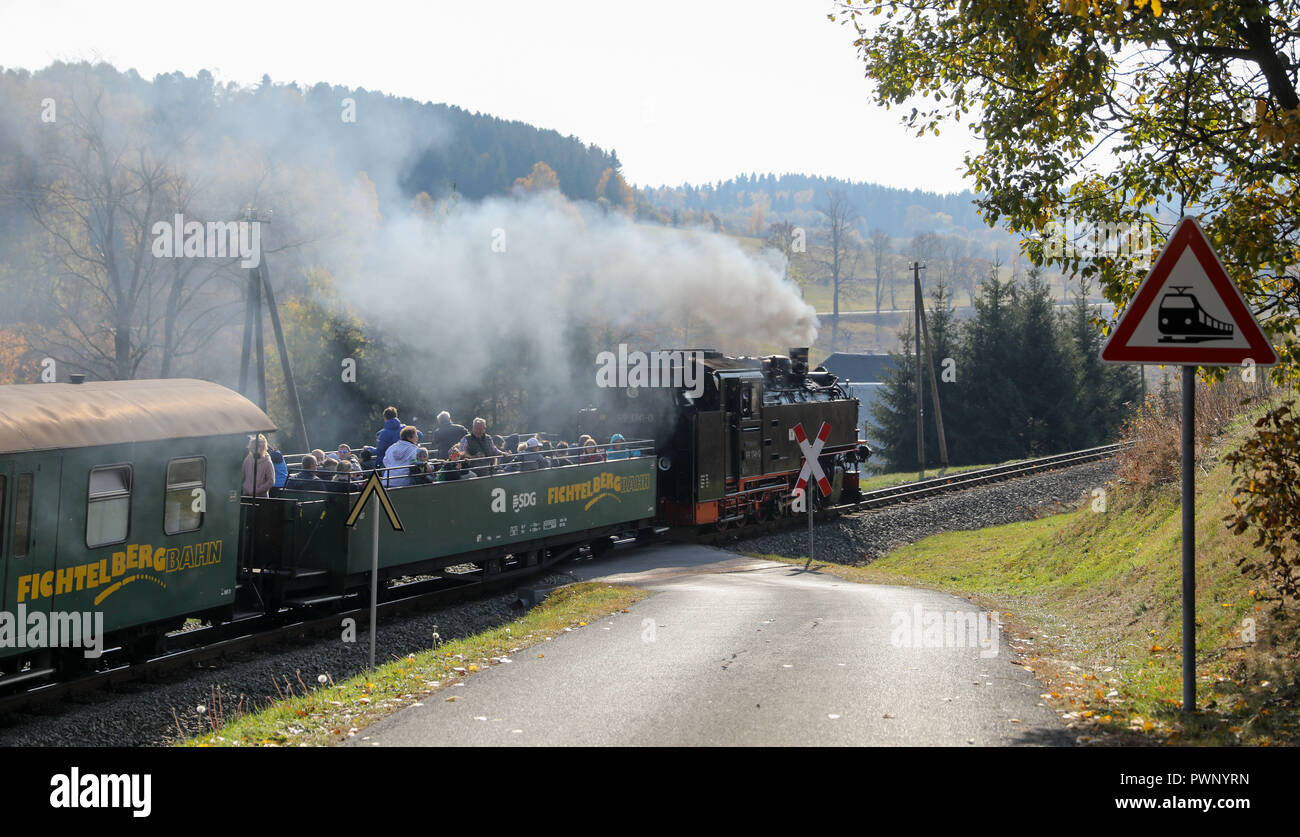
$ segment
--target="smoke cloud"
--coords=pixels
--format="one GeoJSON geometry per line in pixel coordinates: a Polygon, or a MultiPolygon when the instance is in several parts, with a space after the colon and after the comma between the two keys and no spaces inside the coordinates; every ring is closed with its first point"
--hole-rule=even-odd
{"type": "MultiPolygon", "coordinates": [[[[484,345],[502,336],[529,335],[537,349],[557,361],[565,356],[564,334],[583,328],[617,342],[628,340],[670,342],[677,347],[714,347],[737,353],[812,343],[817,325],[814,311],[783,278],[783,256],[773,251],[747,253],[732,239],[717,234],[640,225],[596,205],[572,203],[552,192],[462,205],[445,217],[433,219],[407,214],[387,220],[372,231],[364,275],[340,277],[340,285],[361,314],[408,344],[456,360],[444,366],[452,384],[478,380],[492,357],[484,345]]],[[[594,358],[571,359],[594,364],[594,358]]]]}

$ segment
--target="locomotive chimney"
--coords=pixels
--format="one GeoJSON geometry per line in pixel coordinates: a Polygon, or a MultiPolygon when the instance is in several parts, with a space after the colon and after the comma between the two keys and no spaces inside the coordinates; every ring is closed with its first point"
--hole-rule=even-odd
{"type": "Polygon", "coordinates": [[[83,384],[85,380],[85,373],[71,373],[69,376],[69,383],[74,384],[83,384]]]}
{"type": "Polygon", "coordinates": [[[790,348],[790,357],[792,365],[792,372],[794,375],[801,376],[806,374],[808,370],[809,347],[790,348]]]}

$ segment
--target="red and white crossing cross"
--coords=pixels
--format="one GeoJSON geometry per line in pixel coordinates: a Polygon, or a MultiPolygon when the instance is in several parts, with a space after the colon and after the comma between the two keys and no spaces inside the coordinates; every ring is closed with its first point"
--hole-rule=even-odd
{"type": "Polygon", "coordinates": [[[805,489],[809,476],[815,477],[823,496],[828,497],[832,494],[832,487],[823,470],[818,459],[831,430],[829,423],[823,422],[819,430],[815,441],[810,443],[800,423],[795,425],[792,432],[805,458],[795,487],[797,491],[805,489]]]}

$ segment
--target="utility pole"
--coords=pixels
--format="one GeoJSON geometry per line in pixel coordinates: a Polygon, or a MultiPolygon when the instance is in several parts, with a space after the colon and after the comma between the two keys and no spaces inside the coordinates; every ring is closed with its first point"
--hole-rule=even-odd
{"type": "Polygon", "coordinates": [[[920,319],[925,346],[926,363],[928,368],[932,397],[935,408],[936,424],[940,455],[941,473],[947,470],[948,464],[948,456],[945,433],[943,423],[941,405],[937,383],[932,346],[928,332],[928,327],[923,306],[920,310],[920,319]]]}
{"type": "MultiPolygon", "coordinates": [[[[264,295],[266,307],[270,315],[286,387],[286,392],[295,423],[295,429],[305,451],[311,449],[289,356],[268,271],[265,252],[258,253],[258,265],[249,269],[246,295],[245,318],[240,367],[240,392],[248,396],[250,356],[256,350],[258,387],[255,403],[265,411],[267,404],[262,308],[264,295]]],[[[245,223],[270,224],[272,211],[250,208],[244,211],[245,223]]]]}
{"type": "Polygon", "coordinates": [[[909,265],[914,277],[914,326],[916,359],[915,370],[917,448],[918,464],[918,480],[924,479],[925,464],[924,419],[922,365],[922,322],[921,318],[922,304],[922,294],[919,273],[926,268],[917,261],[909,265]]]}

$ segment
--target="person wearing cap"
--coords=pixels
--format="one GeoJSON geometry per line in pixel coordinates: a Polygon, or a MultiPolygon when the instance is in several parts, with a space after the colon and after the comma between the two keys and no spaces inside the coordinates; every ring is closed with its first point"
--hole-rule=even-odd
{"type": "Polygon", "coordinates": [[[550,467],[550,463],[541,452],[541,443],[535,438],[529,438],[518,446],[519,455],[517,459],[520,464],[520,471],[532,471],[550,467]]]}

